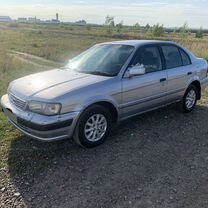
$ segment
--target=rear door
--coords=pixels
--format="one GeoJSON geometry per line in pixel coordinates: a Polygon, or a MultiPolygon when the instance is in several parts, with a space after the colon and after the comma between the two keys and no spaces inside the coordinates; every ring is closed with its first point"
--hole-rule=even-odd
{"type": "Polygon", "coordinates": [[[185,92],[188,83],[192,76],[193,76],[194,68],[191,63],[190,57],[188,55],[184,50],[174,45],[170,44],[166,44],[161,46],[161,49],[163,53],[166,64],[168,85],[167,88],[167,102],[172,102],[180,99],[184,94],[184,90],[185,92]]]}
{"type": "Polygon", "coordinates": [[[123,103],[121,107],[122,107],[123,117],[128,117],[135,114],[142,112],[161,105],[166,102],[165,95],[167,91],[167,71],[163,70],[163,65],[160,52],[159,47],[154,45],[155,46],[146,46],[141,48],[137,51],[130,64],[130,67],[137,65],[143,65],[146,71],[144,75],[135,76],[130,78],[124,77],[122,80],[122,98],[123,103]]]}

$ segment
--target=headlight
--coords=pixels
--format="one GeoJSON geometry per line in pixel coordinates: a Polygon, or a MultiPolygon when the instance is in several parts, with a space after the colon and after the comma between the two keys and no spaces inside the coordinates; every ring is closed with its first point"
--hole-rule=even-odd
{"type": "Polygon", "coordinates": [[[36,113],[47,115],[56,115],[60,113],[61,108],[61,104],[45,103],[40,102],[36,101],[31,101],[29,104],[29,110],[36,113]]]}

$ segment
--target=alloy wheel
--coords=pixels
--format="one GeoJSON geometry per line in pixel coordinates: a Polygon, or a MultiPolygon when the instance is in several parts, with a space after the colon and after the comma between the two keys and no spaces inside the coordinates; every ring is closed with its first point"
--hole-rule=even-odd
{"type": "Polygon", "coordinates": [[[96,142],[100,140],[105,134],[107,130],[107,120],[104,115],[100,114],[95,114],[91,116],[87,121],[84,128],[84,133],[87,140],[91,142],[96,142]]]}

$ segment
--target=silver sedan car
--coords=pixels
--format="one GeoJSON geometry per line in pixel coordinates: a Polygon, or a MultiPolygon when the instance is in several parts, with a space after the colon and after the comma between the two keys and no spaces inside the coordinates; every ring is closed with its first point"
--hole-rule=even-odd
{"type": "Polygon", "coordinates": [[[35,74],[18,79],[10,83],[8,89],[8,93],[1,98],[1,102],[2,110],[15,127],[28,136],[44,141],[50,141],[73,137],[78,144],[85,147],[93,147],[102,143],[106,138],[111,130],[113,124],[133,116],[173,103],[177,103],[183,112],[191,112],[195,106],[197,101],[201,98],[201,92],[208,84],[208,66],[207,61],[196,57],[190,52],[181,46],[173,42],[155,41],[133,40],[105,43],[96,45],[69,61],[65,67],[35,74]]]}

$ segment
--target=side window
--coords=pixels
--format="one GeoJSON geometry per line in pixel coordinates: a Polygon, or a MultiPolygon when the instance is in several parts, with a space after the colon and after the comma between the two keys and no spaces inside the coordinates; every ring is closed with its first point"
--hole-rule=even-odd
{"type": "Polygon", "coordinates": [[[157,47],[145,47],[147,48],[143,48],[139,49],[131,64],[131,66],[140,65],[144,65],[145,69],[146,69],[146,73],[148,73],[162,70],[162,64],[160,55],[159,51],[157,47]]]}
{"type": "Polygon", "coordinates": [[[191,63],[190,59],[188,55],[189,54],[186,54],[183,50],[179,49],[181,54],[183,65],[190,65],[191,63]]]}
{"type": "Polygon", "coordinates": [[[181,54],[179,52],[178,48],[174,46],[170,45],[166,45],[161,47],[166,61],[167,69],[169,69],[179,67],[183,65],[182,63],[181,54]]]}

